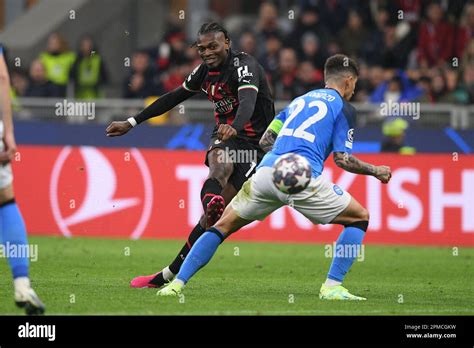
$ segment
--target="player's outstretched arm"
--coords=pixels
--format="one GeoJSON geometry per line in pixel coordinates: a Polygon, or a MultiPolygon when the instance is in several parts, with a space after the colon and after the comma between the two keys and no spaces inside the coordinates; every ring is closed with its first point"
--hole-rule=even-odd
{"type": "Polygon", "coordinates": [[[130,117],[127,121],[113,121],[106,129],[106,135],[111,137],[124,135],[132,128],[141,123],[153,117],[161,115],[170,110],[180,103],[194,95],[197,92],[190,91],[180,86],[174,90],[165,94],[134,117],[130,117]]]}
{"type": "Polygon", "coordinates": [[[350,154],[343,152],[334,152],[334,160],[337,166],[347,171],[357,174],[370,175],[375,177],[383,183],[388,183],[391,177],[391,171],[390,167],[386,166],[376,166],[362,161],[350,154]]]}

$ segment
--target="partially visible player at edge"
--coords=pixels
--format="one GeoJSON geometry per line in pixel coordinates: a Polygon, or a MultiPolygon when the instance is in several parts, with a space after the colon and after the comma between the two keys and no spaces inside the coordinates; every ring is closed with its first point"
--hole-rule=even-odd
{"type": "Polygon", "coordinates": [[[130,118],[126,121],[112,122],[106,130],[108,136],[117,136],[125,134],[133,127],[152,117],[163,114],[185,100],[202,91],[213,102],[216,125],[212,134],[205,162],[209,169],[209,174],[202,188],[201,199],[204,212],[200,220],[191,232],[186,243],[172,263],[156,274],[136,277],[131,282],[131,287],[160,287],[173,278],[178,272],[185,258],[195,241],[220,218],[225,206],[235,195],[244,183],[254,172],[257,165],[265,154],[259,146],[259,142],[265,130],[274,117],[274,106],[268,83],[263,69],[253,57],[245,53],[231,50],[231,43],[226,30],[215,22],[203,24],[198,33],[195,45],[203,61],[178,88],[164,95],[136,116],[130,118]],[[225,153],[230,150],[240,152],[245,149],[252,156],[247,156],[249,163],[233,163],[226,159],[225,153]]]}
{"type": "MultiPolygon", "coordinates": [[[[5,250],[29,250],[25,224],[15,200],[14,192],[12,183],[13,179],[12,169],[10,163],[13,159],[16,152],[16,145],[13,128],[12,111],[10,92],[10,80],[2,45],[0,45],[0,100],[2,112],[2,117],[0,120],[0,243],[4,246],[5,250]]],[[[28,255],[17,255],[8,257],[8,261],[14,280],[14,300],[18,307],[25,308],[27,314],[44,314],[45,307],[31,286],[29,276],[29,262],[28,255]]]]}
{"type": "Polygon", "coordinates": [[[391,179],[391,169],[386,166],[376,166],[364,162],[351,155],[355,122],[355,110],[348,102],[353,95],[358,76],[358,68],[356,62],[343,55],[334,55],[325,62],[324,72],[326,85],[324,89],[314,90],[293,100],[289,106],[276,116],[265,133],[260,143],[263,148],[272,150],[266,154],[256,172],[243,186],[239,192],[226,208],[220,220],[196,241],[174,281],[157,293],[163,296],[175,296],[181,293],[184,286],[195,273],[209,262],[221,242],[231,234],[255,220],[262,220],[281,206],[290,204],[314,223],[342,224],[344,228],[337,241],[335,250],[345,250],[345,254],[334,257],[325,282],[320,289],[319,298],[326,300],[365,300],[365,298],[353,295],[342,285],[343,280],[357,256],[357,252],[351,253],[346,250],[359,250],[368,226],[369,213],[348,193],[321,176],[324,162],[332,151],[336,165],[347,171],[358,174],[372,175],[385,184],[391,179]],[[281,193],[272,182],[272,165],[284,153],[296,153],[308,159],[312,169],[312,178],[308,187],[300,193],[289,195],[281,193]]]}

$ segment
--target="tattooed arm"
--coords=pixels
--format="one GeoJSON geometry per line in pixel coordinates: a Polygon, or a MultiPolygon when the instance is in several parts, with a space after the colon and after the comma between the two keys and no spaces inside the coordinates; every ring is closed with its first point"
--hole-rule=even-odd
{"type": "Polygon", "coordinates": [[[375,177],[383,183],[388,183],[391,177],[391,172],[390,167],[386,166],[376,166],[369,163],[364,162],[351,155],[347,153],[341,152],[334,152],[334,160],[337,166],[349,172],[357,174],[370,175],[375,177]]]}
{"type": "Polygon", "coordinates": [[[337,166],[343,169],[352,173],[359,174],[369,175],[376,176],[376,167],[373,165],[362,161],[351,155],[347,153],[341,152],[335,152],[333,156],[334,156],[334,160],[337,166]]]}
{"type": "Polygon", "coordinates": [[[272,129],[268,128],[263,135],[259,142],[260,147],[261,147],[264,152],[269,152],[272,148],[275,141],[277,137],[277,133],[275,133],[272,129]]]}

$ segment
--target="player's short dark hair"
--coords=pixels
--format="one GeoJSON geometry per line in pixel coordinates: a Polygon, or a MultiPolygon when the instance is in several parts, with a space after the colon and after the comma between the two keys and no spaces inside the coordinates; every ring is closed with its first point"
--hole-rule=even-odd
{"type": "Polygon", "coordinates": [[[324,73],[325,81],[333,77],[337,77],[346,74],[350,74],[355,77],[359,77],[359,69],[358,65],[355,60],[345,55],[341,54],[337,54],[328,58],[325,63],[324,68],[324,73]]]}
{"type": "Polygon", "coordinates": [[[209,33],[213,33],[222,32],[227,40],[228,38],[229,40],[229,36],[227,31],[223,26],[218,23],[213,21],[214,22],[208,22],[203,24],[200,28],[198,32],[198,36],[209,33]]]}

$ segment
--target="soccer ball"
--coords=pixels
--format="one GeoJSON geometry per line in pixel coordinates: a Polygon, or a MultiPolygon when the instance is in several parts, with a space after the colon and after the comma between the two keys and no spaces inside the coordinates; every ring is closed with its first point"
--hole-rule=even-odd
{"type": "Polygon", "coordinates": [[[311,180],[311,167],[306,158],[294,153],[289,153],[281,156],[273,165],[273,182],[280,191],[287,194],[295,194],[304,190],[309,184],[311,180]]]}

